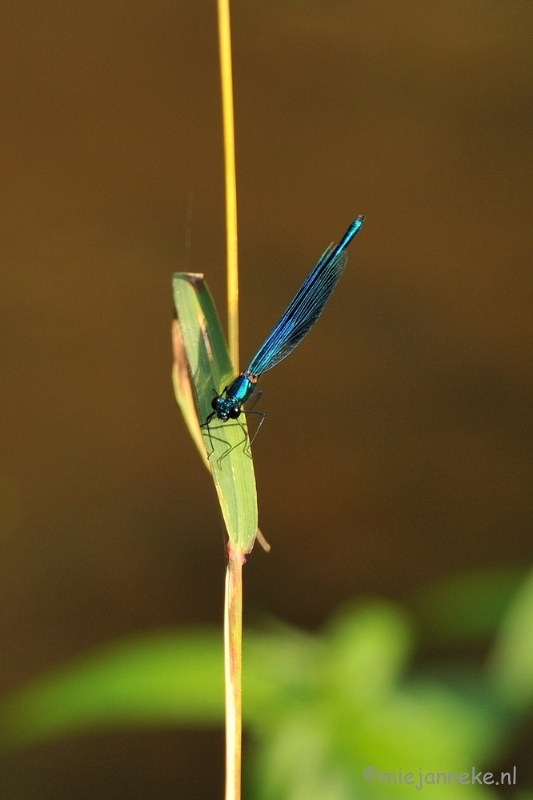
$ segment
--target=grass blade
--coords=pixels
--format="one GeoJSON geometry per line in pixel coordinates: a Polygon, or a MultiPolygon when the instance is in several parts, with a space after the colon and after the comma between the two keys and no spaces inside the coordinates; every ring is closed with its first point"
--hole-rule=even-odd
{"type": "MultiPolygon", "coordinates": [[[[195,395],[197,418],[204,422],[211,412],[211,402],[235,377],[223,330],[211,295],[202,275],[189,273],[176,273],[173,279],[174,300],[189,372],[195,395]]],[[[252,548],[256,534],[258,517],[255,477],[244,414],[237,420],[231,420],[226,423],[214,419],[208,427],[200,430],[205,449],[209,455],[211,470],[231,544],[236,549],[247,552],[252,548]]],[[[190,412],[190,402],[185,401],[183,392],[177,392],[178,404],[186,406],[188,415],[187,423],[198,445],[198,429],[190,412]]]]}

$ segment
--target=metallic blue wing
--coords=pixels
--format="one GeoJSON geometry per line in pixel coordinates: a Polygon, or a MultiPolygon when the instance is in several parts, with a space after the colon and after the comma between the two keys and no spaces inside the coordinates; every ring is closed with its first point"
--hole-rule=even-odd
{"type": "Polygon", "coordinates": [[[364,216],[360,216],[352,224],[338,246],[330,245],[321,257],[290,304],[277,325],[252,360],[246,372],[258,376],[270,369],[290,354],[309,331],[318,319],[344,271],[347,261],[346,247],[358,232],[364,221],[364,216]]]}

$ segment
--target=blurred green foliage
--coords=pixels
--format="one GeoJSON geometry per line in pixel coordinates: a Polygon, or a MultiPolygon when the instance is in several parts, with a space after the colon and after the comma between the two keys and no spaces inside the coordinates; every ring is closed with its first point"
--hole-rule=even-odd
{"type": "MultiPolygon", "coordinates": [[[[246,632],[244,648],[244,722],[255,743],[254,760],[248,772],[249,795],[260,800],[339,800],[412,796],[416,786],[396,783],[381,773],[413,773],[418,784],[420,769],[430,782],[439,773],[494,772],[495,778],[515,765],[506,761],[513,736],[530,712],[533,695],[533,575],[520,582],[520,573],[496,570],[452,578],[416,596],[410,612],[386,601],[367,601],[343,607],[320,635],[312,636],[280,625],[266,633],[246,632]],[[487,656],[477,663],[470,658],[447,663],[444,649],[430,668],[417,662],[420,645],[431,640],[430,632],[440,631],[440,640],[449,642],[486,637],[487,656]],[[365,780],[364,769],[374,766],[379,771],[375,780],[365,780]]],[[[223,648],[221,631],[205,630],[184,632],[171,631],[139,636],[95,652],[37,679],[3,700],[0,706],[0,747],[5,752],[75,734],[113,729],[154,726],[220,726],[223,721],[223,648]]],[[[495,786],[464,784],[423,784],[423,796],[443,798],[492,798],[500,796],[495,786]]],[[[527,788],[518,780],[514,797],[528,798],[527,788]]]]}

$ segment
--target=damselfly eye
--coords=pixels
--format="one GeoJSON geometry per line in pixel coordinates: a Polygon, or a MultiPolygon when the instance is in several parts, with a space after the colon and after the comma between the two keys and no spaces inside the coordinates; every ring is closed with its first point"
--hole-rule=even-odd
{"type": "Polygon", "coordinates": [[[229,415],[231,419],[236,419],[240,416],[241,412],[241,408],[237,406],[233,406],[229,411],[229,415]]]}
{"type": "Polygon", "coordinates": [[[216,396],[212,401],[211,404],[211,408],[216,412],[219,406],[220,396],[216,396]]]}

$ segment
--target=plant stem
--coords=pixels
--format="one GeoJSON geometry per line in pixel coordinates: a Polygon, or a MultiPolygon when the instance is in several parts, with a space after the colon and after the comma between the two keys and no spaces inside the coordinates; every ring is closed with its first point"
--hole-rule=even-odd
{"type": "Polygon", "coordinates": [[[226,578],[224,627],[225,677],[226,733],[226,800],[240,800],[241,796],[242,715],[242,567],[245,561],[245,555],[241,550],[235,549],[228,543],[228,562],[226,578]]]}
{"type": "Polygon", "coordinates": [[[232,68],[230,15],[229,0],[217,0],[222,94],[225,169],[227,259],[228,338],[228,346],[235,373],[239,372],[239,325],[238,306],[239,300],[238,277],[237,218],[236,176],[232,68]]]}
{"type": "MultiPolygon", "coordinates": [[[[242,566],[245,560],[244,552],[236,549],[229,543],[226,582],[224,621],[225,663],[226,747],[226,800],[241,800],[242,724],[242,566]]],[[[229,0],[217,0],[222,96],[225,173],[227,263],[228,339],[229,351],[235,374],[239,373],[239,315],[237,208],[233,93],[230,14],[229,0]]]]}

